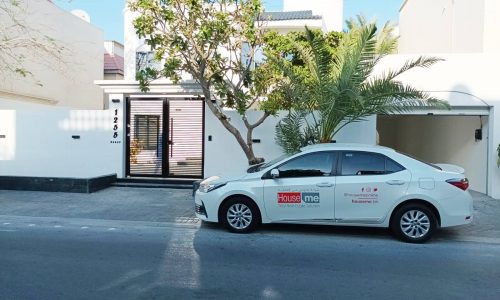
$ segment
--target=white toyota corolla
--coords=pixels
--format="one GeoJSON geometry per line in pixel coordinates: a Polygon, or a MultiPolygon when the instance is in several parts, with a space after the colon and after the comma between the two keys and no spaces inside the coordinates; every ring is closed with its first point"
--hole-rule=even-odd
{"type": "Polygon", "coordinates": [[[393,233],[404,241],[418,243],[427,241],[437,228],[467,224],[472,221],[472,198],[467,190],[469,183],[463,174],[464,170],[454,165],[425,163],[386,147],[355,144],[333,144],[309,145],[296,154],[281,157],[267,163],[250,167],[245,174],[235,178],[211,177],[203,180],[195,194],[196,216],[204,221],[222,223],[232,232],[244,233],[252,231],[261,223],[284,223],[321,224],[380,227],[390,228],[393,233]]]}

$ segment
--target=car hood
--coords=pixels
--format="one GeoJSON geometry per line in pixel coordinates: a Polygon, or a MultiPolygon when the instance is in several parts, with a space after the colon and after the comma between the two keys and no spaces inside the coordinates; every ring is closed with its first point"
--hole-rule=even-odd
{"type": "Polygon", "coordinates": [[[257,178],[261,178],[265,172],[266,171],[262,170],[261,171],[249,173],[245,172],[238,173],[234,173],[223,175],[212,176],[207,178],[202,181],[202,183],[208,183],[208,182],[217,184],[218,183],[225,183],[242,180],[249,180],[257,178]]]}
{"type": "Polygon", "coordinates": [[[247,176],[245,175],[247,174],[230,174],[232,175],[218,176],[211,176],[203,180],[201,183],[211,183],[215,184],[220,183],[225,183],[240,180],[247,176]]]}
{"type": "Polygon", "coordinates": [[[450,172],[454,173],[463,174],[465,173],[465,169],[459,166],[451,164],[449,164],[435,163],[434,165],[440,168],[444,171],[446,172],[450,172]]]}

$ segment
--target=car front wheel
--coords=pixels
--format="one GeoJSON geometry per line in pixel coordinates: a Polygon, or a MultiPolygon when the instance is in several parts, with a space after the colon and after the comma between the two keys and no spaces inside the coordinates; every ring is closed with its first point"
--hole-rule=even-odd
{"type": "Polygon", "coordinates": [[[391,230],[397,237],[403,241],[413,243],[423,243],[430,239],[436,229],[436,225],[437,223],[436,218],[430,209],[423,205],[419,204],[409,204],[403,206],[396,211],[391,221],[391,230]]]}
{"type": "Polygon", "coordinates": [[[221,221],[229,231],[237,233],[247,233],[253,231],[257,226],[260,222],[260,215],[258,209],[254,203],[250,200],[242,197],[238,197],[230,200],[226,202],[222,208],[221,213],[221,221]]]}

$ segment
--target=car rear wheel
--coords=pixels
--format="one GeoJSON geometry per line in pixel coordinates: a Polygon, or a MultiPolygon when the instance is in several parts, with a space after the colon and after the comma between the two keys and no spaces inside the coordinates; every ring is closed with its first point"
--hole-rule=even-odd
{"type": "Polygon", "coordinates": [[[253,231],[260,223],[260,215],[258,209],[254,203],[250,200],[242,197],[237,197],[239,198],[234,198],[226,202],[222,208],[221,213],[221,221],[228,230],[232,232],[239,233],[247,233],[253,231]]]}
{"type": "Polygon", "coordinates": [[[413,243],[423,243],[430,239],[436,229],[437,220],[432,211],[422,204],[415,203],[405,205],[398,209],[393,216],[390,227],[392,231],[397,237],[403,241],[413,243]]]}

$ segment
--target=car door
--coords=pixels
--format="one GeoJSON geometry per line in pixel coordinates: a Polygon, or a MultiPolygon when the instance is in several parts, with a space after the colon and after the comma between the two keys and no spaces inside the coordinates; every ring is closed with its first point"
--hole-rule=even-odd
{"type": "Polygon", "coordinates": [[[340,156],[336,179],[335,200],[335,217],[339,223],[351,223],[372,224],[381,223],[387,215],[393,204],[405,194],[408,188],[411,177],[411,173],[402,166],[396,162],[384,155],[377,153],[357,151],[343,151],[340,156]]]}
{"type": "Polygon", "coordinates": [[[329,151],[321,151],[302,155],[291,159],[277,167],[280,176],[276,178],[270,178],[270,172],[265,176],[264,183],[264,201],[267,216],[274,221],[295,221],[328,220],[333,221],[334,217],[334,198],[335,182],[334,171],[336,170],[337,152],[329,151]]]}

